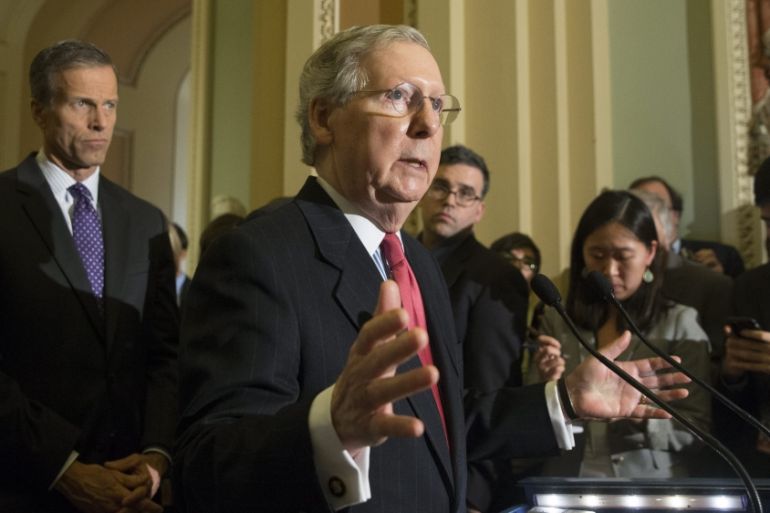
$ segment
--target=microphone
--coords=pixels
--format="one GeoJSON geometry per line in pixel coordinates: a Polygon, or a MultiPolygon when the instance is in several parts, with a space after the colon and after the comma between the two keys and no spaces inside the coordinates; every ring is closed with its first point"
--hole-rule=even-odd
{"type": "Polygon", "coordinates": [[[743,420],[770,437],[770,429],[764,425],[757,419],[736,404],[717,390],[713,386],[694,375],[683,366],[663,351],[649,342],[644,336],[615,295],[611,284],[603,274],[598,271],[592,271],[587,275],[587,279],[605,302],[615,305],[631,328],[635,335],[651,350],[698,385],[707,390],[715,397],[743,420]]]}
{"type": "Polygon", "coordinates": [[[658,398],[656,394],[643,385],[585,341],[574,323],[565,310],[561,302],[561,295],[552,282],[545,275],[537,274],[532,278],[531,287],[534,293],[547,305],[553,307],[562,318],[583,347],[594,357],[643,395],[678,421],[698,438],[709,446],[727,462],[742,480],[754,513],[763,513],[760,496],[748,473],[736,456],[719,441],[711,435],[705,432],[662,400],[658,398]]]}

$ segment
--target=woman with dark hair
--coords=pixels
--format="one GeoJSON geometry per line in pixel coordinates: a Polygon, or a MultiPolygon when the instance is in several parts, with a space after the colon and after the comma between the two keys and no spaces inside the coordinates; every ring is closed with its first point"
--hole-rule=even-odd
{"type": "MultiPolygon", "coordinates": [[[[706,335],[697,322],[695,310],[666,300],[661,294],[665,255],[659,243],[652,213],[640,199],[625,191],[604,191],[588,206],[580,220],[572,242],[569,290],[566,305],[567,311],[578,326],[584,339],[599,349],[617,337],[628,327],[617,308],[602,301],[585,278],[590,271],[599,271],[611,282],[615,295],[650,342],[669,354],[681,356],[684,366],[704,381],[709,378],[709,343],[706,335]]],[[[609,423],[588,421],[583,424],[582,449],[569,457],[548,460],[543,473],[550,475],[577,475],[589,477],[677,477],[691,474],[686,465],[689,455],[701,448],[696,438],[674,420],[652,420],[640,421],[622,420],[609,423]]],[[[538,341],[539,347],[535,353],[526,380],[532,382],[556,379],[577,366],[587,353],[555,311],[549,308],[545,312],[538,341]]],[[[709,430],[711,417],[709,396],[703,391],[690,386],[690,396],[673,405],[705,430],[709,430]]],[[[620,360],[648,357],[654,354],[637,337],[633,337],[628,349],[620,356],[620,360]]]]}

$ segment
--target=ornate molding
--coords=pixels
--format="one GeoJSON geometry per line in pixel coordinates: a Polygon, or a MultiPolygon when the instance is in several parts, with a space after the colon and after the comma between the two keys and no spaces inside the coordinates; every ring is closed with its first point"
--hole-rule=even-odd
{"type": "Polygon", "coordinates": [[[338,26],[336,14],[337,12],[337,0],[321,0],[319,10],[318,24],[319,35],[318,39],[319,45],[322,44],[328,40],[337,32],[338,26]]]}
{"type": "Polygon", "coordinates": [[[730,169],[732,173],[735,211],[734,224],[737,233],[736,244],[748,266],[757,265],[761,260],[761,246],[756,239],[756,225],[757,221],[753,206],[753,175],[759,162],[756,141],[762,138],[755,138],[758,132],[765,128],[752,111],[752,101],[750,95],[750,63],[748,43],[747,13],[745,0],[727,0],[725,7],[727,15],[725,19],[727,34],[728,58],[730,117],[728,121],[733,139],[730,169]]]}

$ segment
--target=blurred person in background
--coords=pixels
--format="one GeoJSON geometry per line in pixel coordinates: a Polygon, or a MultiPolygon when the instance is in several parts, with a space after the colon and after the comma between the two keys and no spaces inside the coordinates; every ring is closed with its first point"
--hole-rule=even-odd
{"type": "MultiPolygon", "coordinates": [[[[586,278],[590,271],[600,271],[612,285],[615,295],[650,342],[671,355],[678,355],[690,371],[705,381],[709,379],[709,346],[707,337],[698,323],[695,310],[665,299],[662,294],[664,271],[663,253],[659,251],[658,235],[652,214],[640,199],[627,191],[604,191],[588,206],[581,217],[572,242],[570,280],[566,309],[579,328],[584,339],[600,349],[628,328],[619,311],[599,298],[586,278]]],[[[566,457],[547,460],[544,467],[545,475],[597,477],[678,477],[691,474],[687,466],[688,454],[700,448],[700,444],[691,433],[672,420],[652,420],[638,421],[620,420],[612,423],[584,421],[584,434],[575,451],[566,457]]],[[[540,347],[535,353],[525,381],[529,383],[555,379],[574,368],[588,355],[554,309],[547,307],[541,327],[540,347]]],[[[710,397],[703,391],[690,386],[690,395],[675,407],[708,432],[711,424],[710,397]]],[[[654,354],[634,335],[630,345],[619,358],[630,359],[654,354]]]]}

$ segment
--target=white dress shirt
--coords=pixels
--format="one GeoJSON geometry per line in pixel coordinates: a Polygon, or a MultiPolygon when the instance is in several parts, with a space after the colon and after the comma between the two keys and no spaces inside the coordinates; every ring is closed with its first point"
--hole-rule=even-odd
{"type": "MultiPolygon", "coordinates": [[[[309,427],[319,481],[330,506],[337,510],[367,501],[372,497],[368,476],[370,449],[365,447],[355,459],[344,449],[333,426],[331,416],[331,398],[334,384],[315,397],[309,413],[309,427]],[[344,483],[344,494],[339,494],[340,488],[332,490],[331,482],[344,483]]],[[[367,218],[351,203],[340,194],[326,181],[318,176],[318,183],[341,210],[373,261],[385,281],[388,274],[380,249],[380,245],[386,234],[367,218]]],[[[571,426],[564,416],[556,388],[556,381],[546,383],[545,392],[546,400],[554,431],[560,448],[567,450],[574,448],[574,437],[571,426]]]]}

